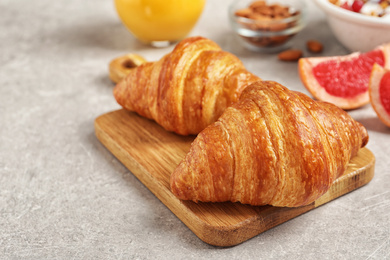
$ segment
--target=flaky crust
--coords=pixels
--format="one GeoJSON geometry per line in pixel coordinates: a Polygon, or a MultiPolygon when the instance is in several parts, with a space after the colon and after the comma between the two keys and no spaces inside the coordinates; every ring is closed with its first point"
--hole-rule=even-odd
{"type": "Polygon", "coordinates": [[[127,110],[134,111],[143,116],[154,120],[168,131],[172,131],[182,135],[197,134],[207,126],[214,122],[231,103],[236,102],[243,89],[249,84],[260,79],[246,70],[241,61],[234,55],[224,51],[214,42],[208,39],[200,37],[191,37],[182,41],[168,54],[158,61],[146,63],[132,70],[127,77],[114,87],[114,95],[118,103],[127,110]]]}
{"type": "Polygon", "coordinates": [[[329,103],[317,102],[302,93],[294,92],[275,82],[258,81],[245,89],[238,102],[226,109],[222,116],[213,124],[202,131],[194,141],[189,152],[173,173],[171,177],[171,190],[179,198],[185,200],[221,202],[226,201],[240,202],[245,204],[295,207],[309,204],[325,193],[336,178],[344,172],[349,161],[368,140],[367,131],[362,125],[354,120],[343,110],[329,103]]]}

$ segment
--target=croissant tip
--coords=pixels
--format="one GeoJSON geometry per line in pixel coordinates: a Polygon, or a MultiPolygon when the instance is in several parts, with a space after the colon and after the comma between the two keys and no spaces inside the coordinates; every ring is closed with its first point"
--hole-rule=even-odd
{"type": "Polygon", "coordinates": [[[362,144],[361,146],[362,148],[366,146],[369,140],[369,137],[367,129],[362,125],[364,124],[359,123],[359,128],[362,134],[362,144]]]}
{"type": "Polygon", "coordinates": [[[123,106],[122,98],[123,94],[122,94],[124,87],[125,89],[125,84],[124,80],[121,80],[121,81],[117,83],[113,89],[113,95],[116,100],[119,104],[123,106]]]}
{"type": "Polygon", "coordinates": [[[179,181],[180,183],[179,174],[177,173],[181,172],[177,169],[180,168],[182,168],[182,164],[179,164],[176,170],[171,174],[170,179],[170,189],[173,195],[179,199],[183,199],[183,193],[181,189],[180,188],[179,181]]]}

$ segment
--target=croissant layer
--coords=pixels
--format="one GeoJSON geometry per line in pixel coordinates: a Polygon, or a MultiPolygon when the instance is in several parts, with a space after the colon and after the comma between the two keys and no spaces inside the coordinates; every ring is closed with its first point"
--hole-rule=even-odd
{"type": "Polygon", "coordinates": [[[228,201],[254,205],[268,205],[287,207],[294,207],[310,204],[326,192],[334,181],[344,172],[349,161],[369,141],[366,129],[341,109],[331,104],[315,101],[302,93],[291,91],[276,82],[259,81],[252,84],[244,90],[238,102],[227,108],[219,119],[201,132],[192,144],[189,152],[171,175],[171,190],[179,198],[184,200],[221,202],[228,201]]]}
{"type": "Polygon", "coordinates": [[[173,51],[156,62],[149,62],[131,70],[128,76],[116,85],[114,89],[114,96],[119,104],[127,110],[134,111],[143,116],[154,120],[168,131],[172,131],[182,135],[197,134],[207,126],[216,121],[226,108],[237,100],[243,89],[249,84],[260,79],[246,70],[242,62],[233,54],[223,51],[214,41],[201,37],[190,37],[177,44],[173,51]]]}

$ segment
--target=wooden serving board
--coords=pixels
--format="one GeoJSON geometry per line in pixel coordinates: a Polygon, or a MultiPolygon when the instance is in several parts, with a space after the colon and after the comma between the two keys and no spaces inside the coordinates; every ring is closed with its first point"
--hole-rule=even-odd
{"type": "Polygon", "coordinates": [[[203,241],[212,245],[221,246],[233,246],[251,238],[271,228],[362,186],[370,181],[374,175],[375,156],[366,148],[361,149],[358,155],[352,159],[344,175],[335,181],[330,190],[315,202],[306,206],[295,208],[281,208],[269,206],[251,206],[238,203],[196,203],[189,201],[182,201],[176,198],[170,191],[169,182],[170,175],[189,150],[191,142],[194,140],[194,136],[186,137],[167,132],[153,121],[140,117],[134,113],[123,110],[118,110],[100,116],[95,121],[95,130],[97,138],[147,187],[180,219],[203,241]]]}

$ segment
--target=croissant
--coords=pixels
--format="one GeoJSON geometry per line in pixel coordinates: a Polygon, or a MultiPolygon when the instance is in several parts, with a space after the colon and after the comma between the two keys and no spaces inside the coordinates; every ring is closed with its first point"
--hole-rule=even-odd
{"type": "Polygon", "coordinates": [[[334,181],[343,174],[349,161],[368,141],[368,134],[363,125],[353,119],[343,110],[332,104],[313,100],[304,94],[289,90],[280,84],[270,81],[258,81],[247,87],[243,92],[238,102],[227,108],[218,120],[206,128],[199,134],[191,145],[190,151],[173,172],[170,181],[171,190],[178,199],[209,202],[220,202],[229,201],[255,205],[271,205],[281,207],[295,207],[310,204],[326,192],[334,181]]]}
{"type": "Polygon", "coordinates": [[[157,62],[147,62],[131,70],[124,80],[118,83],[114,89],[114,96],[119,104],[127,110],[134,111],[140,115],[154,120],[168,131],[172,131],[181,135],[197,134],[207,126],[214,122],[230,104],[236,102],[241,92],[248,84],[259,80],[259,78],[246,70],[242,62],[233,54],[223,51],[214,41],[201,37],[190,37],[178,43],[171,53],[167,54],[157,62]]]}

